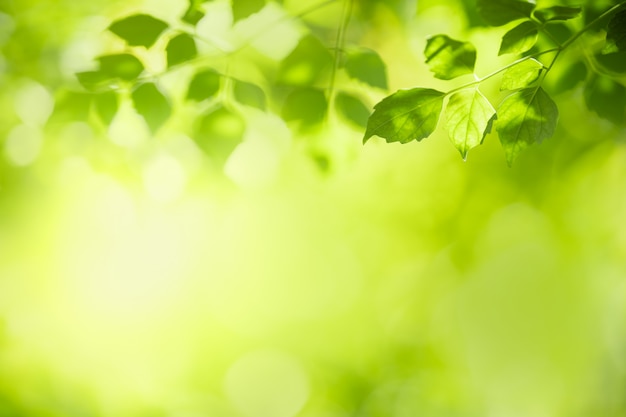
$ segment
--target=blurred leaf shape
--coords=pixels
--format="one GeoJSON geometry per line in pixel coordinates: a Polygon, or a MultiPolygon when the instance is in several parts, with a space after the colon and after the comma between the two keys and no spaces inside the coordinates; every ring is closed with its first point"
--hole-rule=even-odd
{"type": "Polygon", "coordinates": [[[189,4],[184,14],[181,18],[181,20],[194,26],[204,17],[205,13],[201,10],[200,5],[203,2],[200,0],[189,0],[189,4]]]}
{"type": "Polygon", "coordinates": [[[507,69],[503,74],[500,90],[514,90],[528,87],[538,80],[544,68],[543,64],[533,58],[529,58],[507,69]]]}
{"type": "Polygon", "coordinates": [[[281,114],[283,119],[288,122],[295,121],[299,122],[304,127],[316,125],[323,120],[328,106],[327,100],[324,92],[318,89],[307,87],[302,88],[298,88],[293,91],[287,96],[283,105],[281,114]]]}
{"type": "Polygon", "coordinates": [[[67,90],[60,90],[55,98],[55,103],[54,110],[49,122],[52,123],[56,122],[77,121],[84,121],[88,119],[92,100],[94,94],[67,90]]]}
{"type": "Polygon", "coordinates": [[[134,106],[137,111],[144,119],[153,134],[164,124],[171,114],[172,109],[168,100],[154,83],[144,83],[135,88],[131,95],[134,106]]]}
{"type": "Polygon", "coordinates": [[[101,120],[105,125],[109,125],[113,119],[118,110],[119,105],[118,100],[117,94],[113,91],[102,92],[104,93],[95,94],[93,101],[95,111],[101,120]]]}
{"type": "Polygon", "coordinates": [[[585,102],[588,108],[602,118],[622,126],[626,120],[626,87],[614,80],[608,77],[600,75],[596,75],[587,82],[584,91],[584,96],[585,102]]]}
{"type": "Polygon", "coordinates": [[[446,35],[441,34],[428,38],[424,53],[426,57],[426,62],[436,78],[444,80],[449,80],[462,75],[473,73],[476,59],[476,49],[471,43],[458,41],[451,38],[446,35]]]}
{"type": "Polygon", "coordinates": [[[95,91],[101,88],[107,84],[111,80],[110,76],[100,71],[88,71],[84,72],[80,72],[75,74],[79,83],[86,89],[90,91],[95,91]]]}
{"type": "Polygon", "coordinates": [[[208,99],[216,95],[220,89],[221,79],[221,75],[212,69],[207,69],[199,72],[194,75],[189,85],[186,97],[188,100],[201,101],[208,99]]]}
{"type": "Polygon", "coordinates": [[[327,49],[318,38],[312,35],[309,35],[302,38],[296,47],[282,62],[278,71],[277,80],[279,84],[298,86],[311,86],[323,75],[325,70],[331,66],[333,62],[333,58],[327,49]]]}
{"type": "Polygon", "coordinates": [[[572,19],[580,16],[582,11],[582,7],[576,6],[572,7],[564,6],[551,6],[553,7],[542,8],[535,10],[533,14],[536,19],[543,23],[551,21],[559,20],[563,21],[572,19]]]}
{"type": "Polygon", "coordinates": [[[233,80],[233,93],[235,100],[244,105],[257,108],[261,110],[266,110],[266,95],[262,88],[254,84],[238,80],[233,80]]]}
{"type": "Polygon", "coordinates": [[[465,160],[469,150],[481,144],[485,138],[486,134],[490,132],[492,123],[496,115],[496,111],[491,104],[481,92],[476,88],[471,88],[458,91],[450,96],[446,109],[447,120],[446,125],[450,139],[465,160]]]}
{"type": "Polygon", "coordinates": [[[375,111],[369,118],[363,141],[365,142],[374,135],[384,138],[387,142],[396,142],[405,143],[415,140],[419,141],[429,136],[435,130],[443,104],[445,93],[433,89],[421,88],[416,88],[409,90],[400,90],[384,99],[374,106],[375,111]]]}
{"type": "Polygon", "coordinates": [[[555,77],[554,85],[552,90],[556,95],[572,89],[579,85],[580,83],[586,79],[588,71],[586,65],[582,60],[578,60],[566,68],[559,76],[555,77]]]}
{"type": "Polygon", "coordinates": [[[197,56],[197,48],[194,39],[189,34],[183,33],[170,39],[166,47],[167,63],[169,68],[187,61],[191,60],[197,56]]]}
{"type": "Polygon", "coordinates": [[[109,26],[109,30],[127,42],[131,46],[143,46],[147,48],[151,47],[156,41],[161,33],[168,27],[168,24],[161,20],[146,14],[137,14],[115,21],[109,26]]]}
{"type": "Polygon", "coordinates": [[[335,107],[339,115],[347,121],[359,129],[367,127],[367,122],[370,115],[370,109],[364,104],[362,100],[355,96],[344,92],[339,92],[335,98],[335,107]]]}
{"type": "Polygon", "coordinates": [[[622,10],[613,16],[608,25],[606,39],[608,45],[607,52],[615,52],[617,51],[626,52],[626,10],[622,10]]]}
{"type": "Polygon", "coordinates": [[[348,76],[371,86],[383,89],[388,89],[386,67],[380,56],[375,51],[365,48],[359,48],[358,50],[350,51],[347,55],[347,59],[345,64],[345,68],[348,76]]]}
{"type": "Polygon", "coordinates": [[[253,14],[261,10],[266,4],[266,0],[232,0],[232,6],[233,18],[234,22],[244,19],[253,14]]]}
{"type": "Polygon", "coordinates": [[[539,143],[553,136],[558,119],[558,109],[555,103],[541,87],[520,90],[506,97],[500,105],[497,112],[498,118],[497,129],[501,143],[503,147],[508,165],[511,166],[519,154],[534,143],[539,143]]]}
{"type": "Polygon", "coordinates": [[[598,54],[594,55],[594,59],[597,64],[599,64],[605,72],[616,74],[626,74],[626,51],[623,52],[619,52],[604,54],[598,54]]]}
{"type": "Polygon", "coordinates": [[[501,55],[510,53],[519,54],[527,51],[533,47],[537,41],[538,37],[538,30],[536,24],[530,21],[525,21],[510,30],[503,36],[498,55],[501,55]]]}
{"type": "Polygon", "coordinates": [[[512,21],[526,18],[530,18],[531,14],[535,7],[535,4],[520,0],[477,0],[476,3],[477,10],[479,14],[489,25],[496,26],[501,26],[512,21]]]}
{"type": "Polygon", "coordinates": [[[124,53],[125,54],[116,54],[97,57],[100,65],[100,74],[109,78],[117,78],[128,81],[134,80],[141,74],[144,69],[143,65],[139,59],[133,55],[124,53]]]}
{"type": "Polygon", "coordinates": [[[198,145],[206,154],[211,156],[216,162],[223,163],[242,140],[246,127],[245,120],[238,114],[222,106],[211,110],[199,119],[194,130],[194,138],[198,145]]]}

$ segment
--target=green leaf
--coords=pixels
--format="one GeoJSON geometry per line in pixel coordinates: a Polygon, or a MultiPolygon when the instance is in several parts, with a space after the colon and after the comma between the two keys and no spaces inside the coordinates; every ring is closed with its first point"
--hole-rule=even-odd
{"type": "Polygon", "coordinates": [[[503,74],[500,90],[514,90],[529,87],[530,85],[538,80],[544,68],[543,64],[533,58],[529,58],[507,69],[503,74]]]}
{"type": "Polygon", "coordinates": [[[187,9],[184,14],[180,19],[185,22],[195,26],[205,15],[203,11],[199,9],[197,2],[193,0],[191,0],[187,9]]]}
{"type": "Polygon", "coordinates": [[[601,117],[619,125],[623,125],[626,121],[626,87],[608,77],[596,75],[586,84],[584,91],[584,96],[587,107],[601,117]]]}
{"type": "Polygon", "coordinates": [[[509,53],[513,53],[517,54],[525,52],[532,48],[535,44],[538,38],[538,30],[536,24],[530,21],[526,21],[518,25],[509,31],[503,36],[498,55],[501,55],[509,53]]]}
{"type": "Polygon", "coordinates": [[[364,138],[364,143],[374,135],[384,138],[388,142],[396,142],[405,143],[415,140],[420,141],[432,134],[436,127],[443,104],[445,93],[436,90],[423,88],[416,88],[409,90],[401,90],[387,97],[374,106],[375,111],[369,118],[364,138]]]}
{"type": "Polygon", "coordinates": [[[238,80],[234,80],[233,85],[233,93],[234,97],[239,103],[262,110],[266,110],[266,97],[264,91],[257,85],[238,80]]]}
{"type": "Polygon", "coordinates": [[[93,104],[94,102],[94,108],[97,114],[105,125],[110,124],[113,118],[118,110],[118,98],[116,93],[112,91],[101,93],[94,96],[93,104]]]}
{"type": "Polygon", "coordinates": [[[193,135],[195,140],[199,146],[219,164],[223,163],[242,140],[246,127],[244,119],[239,115],[223,107],[219,107],[210,111],[198,120],[195,127],[193,135]]]}
{"type": "Polygon", "coordinates": [[[143,46],[148,48],[154,44],[160,35],[169,25],[163,21],[146,14],[136,14],[113,22],[109,28],[109,30],[127,42],[131,46],[143,46]]]}
{"type": "Polygon", "coordinates": [[[623,10],[614,15],[610,21],[607,28],[606,40],[610,47],[607,52],[626,51],[626,10],[623,10]]]}
{"type": "Polygon", "coordinates": [[[605,54],[598,54],[594,55],[595,60],[597,64],[599,64],[605,72],[608,72],[616,74],[626,74],[626,51],[622,52],[618,52],[605,54]]]}
{"type": "Polygon", "coordinates": [[[507,163],[511,166],[519,154],[534,143],[539,143],[553,136],[558,118],[558,109],[556,105],[543,89],[539,87],[520,90],[506,97],[501,104],[497,112],[498,116],[497,129],[501,143],[505,152],[507,163]]]}
{"type": "Polygon", "coordinates": [[[544,23],[549,21],[562,20],[569,20],[578,17],[582,11],[582,7],[574,6],[575,7],[559,6],[553,6],[546,8],[542,8],[535,10],[533,14],[535,18],[544,23]]]}
{"type": "Polygon", "coordinates": [[[386,66],[378,54],[372,50],[362,48],[356,51],[349,52],[345,66],[346,71],[349,77],[365,83],[371,86],[383,89],[387,89],[387,81],[386,66]]]}
{"type": "Polygon", "coordinates": [[[111,79],[112,77],[100,71],[88,71],[86,72],[81,72],[75,74],[80,84],[85,88],[90,91],[95,91],[107,84],[111,79]]]}
{"type": "Polygon", "coordinates": [[[333,57],[325,46],[321,43],[317,37],[310,35],[301,39],[299,43],[296,47],[283,61],[280,66],[278,73],[277,80],[279,84],[298,86],[311,86],[323,75],[326,69],[330,68],[333,62],[333,57]]]}
{"type": "Polygon", "coordinates": [[[586,65],[582,60],[577,60],[574,64],[570,65],[560,74],[555,78],[555,82],[552,90],[555,94],[559,94],[574,88],[586,79],[588,71],[586,65]]]}
{"type": "Polygon", "coordinates": [[[364,128],[367,126],[367,122],[370,115],[370,110],[360,99],[352,95],[341,92],[337,94],[335,101],[335,106],[339,115],[356,127],[360,128],[364,128]]]}
{"type": "Polygon", "coordinates": [[[211,68],[207,70],[204,70],[195,74],[189,85],[186,98],[189,100],[200,101],[211,98],[217,94],[220,88],[221,79],[221,75],[211,68]]]}
{"type": "Polygon", "coordinates": [[[424,53],[426,57],[426,62],[429,66],[435,77],[444,80],[449,80],[462,75],[473,73],[476,59],[476,49],[471,43],[454,40],[445,35],[436,35],[428,39],[424,53]]]}
{"type": "Polygon", "coordinates": [[[526,18],[530,18],[531,14],[535,7],[535,4],[520,0],[477,0],[476,4],[478,13],[489,25],[496,26],[501,26],[512,21],[526,18]]]}
{"type": "Polygon", "coordinates": [[[194,39],[188,34],[182,33],[169,40],[166,49],[168,67],[172,67],[181,63],[191,60],[197,56],[197,48],[194,39]]]}
{"type": "Polygon", "coordinates": [[[286,121],[299,121],[304,126],[311,126],[319,123],[323,120],[327,110],[328,104],[324,93],[318,89],[310,88],[300,88],[293,91],[285,100],[282,110],[282,118],[286,121]]]}
{"type": "Polygon", "coordinates": [[[135,80],[141,73],[144,69],[143,64],[134,55],[128,54],[115,54],[113,55],[109,55],[98,57],[97,59],[100,65],[100,73],[109,78],[118,78],[129,81],[135,80]]]}
{"type": "Polygon", "coordinates": [[[171,113],[171,107],[167,98],[162,94],[154,83],[146,83],[140,85],[133,91],[131,95],[134,106],[137,111],[145,120],[152,133],[155,133],[165,122],[169,117],[171,113]]]}
{"type": "Polygon", "coordinates": [[[459,151],[465,160],[469,150],[479,145],[483,142],[485,136],[491,128],[491,124],[496,115],[496,111],[490,103],[477,88],[461,90],[451,95],[446,108],[447,123],[446,124],[450,139],[454,145],[459,151]]]}
{"type": "Polygon", "coordinates": [[[266,0],[232,0],[232,6],[233,18],[235,22],[245,18],[261,10],[265,6],[266,0]]]}
{"type": "Polygon", "coordinates": [[[50,122],[58,122],[76,121],[85,121],[89,116],[90,108],[94,94],[82,92],[64,90],[60,90],[55,97],[55,102],[53,114],[51,115],[50,122]]]}

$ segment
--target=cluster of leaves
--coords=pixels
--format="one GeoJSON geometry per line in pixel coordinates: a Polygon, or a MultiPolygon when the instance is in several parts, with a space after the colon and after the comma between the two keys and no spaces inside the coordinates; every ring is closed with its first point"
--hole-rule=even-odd
{"type": "Polygon", "coordinates": [[[613,7],[577,32],[572,32],[563,22],[578,18],[582,12],[582,7],[555,6],[537,9],[536,4],[521,0],[477,0],[477,10],[486,23],[493,26],[500,26],[519,21],[517,25],[506,32],[502,38],[498,55],[514,54],[519,56],[517,60],[481,78],[474,74],[477,51],[471,43],[459,41],[444,35],[437,35],[428,39],[424,52],[427,64],[437,79],[448,80],[474,73],[473,81],[445,92],[427,88],[418,88],[398,91],[379,102],[368,121],[364,142],[375,135],[392,142],[406,143],[415,140],[419,141],[431,135],[437,126],[445,102],[446,125],[451,141],[465,159],[469,150],[481,144],[492,129],[494,122],[509,165],[514,161],[521,151],[535,143],[540,143],[554,134],[559,114],[557,106],[543,87],[543,81],[561,53],[588,31],[603,23],[606,25],[606,47],[594,56],[576,60],[560,78],[554,89],[557,93],[574,87],[586,80],[584,96],[589,109],[617,124],[625,123],[626,89],[619,80],[626,72],[626,11],[620,11],[624,3],[613,7]],[[500,90],[509,92],[496,109],[479,89],[480,83],[497,75],[501,75],[500,90]],[[541,33],[555,46],[540,51],[534,50],[541,33]],[[547,66],[538,59],[545,55],[553,57],[547,66]],[[607,26],[604,20],[611,16],[607,26]]]}

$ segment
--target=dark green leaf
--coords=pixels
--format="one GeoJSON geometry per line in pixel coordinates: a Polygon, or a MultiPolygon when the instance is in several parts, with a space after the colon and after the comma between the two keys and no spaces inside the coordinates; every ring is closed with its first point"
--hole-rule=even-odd
{"type": "Polygon", "coordinates": [[[483,19],[490,25],[495,26],[500,26],[515,20],[526,18],[530,18],[531,14],[535,7],[535,4],[520,0],[477,0],[476,4],[478,12],[483,19]]]}
{"type": "Polygon", "coordinates": [[[365,128],[370,114],[368,107],[358,98],[349,94],[341,92],[336,95],[335,102],[335,106],[339,114],[347,121],[359,128],[365,128]]]}
{"type": "Polygon", "coordinates": [[[153,134],[162,126],[169,117],[171,113],[171,107],[167,98],[162,94],[154,83],[145,83],[137,87],[132,93],[132,99],[134,106],[137,111],[145,120],[153,134]]]}
{"type": "Polygon", "coordinates": [[[181,18],[181,20],[194,26],[204,17],[205,13],[199,9],[195,1],[191,1],[185,13],[181,18]]]}
{"type": "Polygon", "coordinates": [[[552,91],[557,94],[570,90],[574,88],[587,78],[587,67],[583,61],[579,60],[573,64],[568,66],[565,71],[555,78],[555,82],[552,91]]]}
{"type": "Polygon", "coordinates": [[[118,110],[118,98],[116,93],[112,91],[102,93],[94,95],[94,107],[97,115],[99,116],[103,123],[107,125],[110,124],[113,118],[118,110]]]}
{"type": "Polygon", "coordinates": [[[575,34],[571,27],[567,24],[563,22],[552,22],[551,24],[544,26],[543,30],[549,34],[551,38],[562,44],[566,42],[570,38],[575,34]]]}
{"type": "Polygon", "coordinates": [[[368,49],[362,48],[357,51],[349,52],[345,66],[347,74],[352,78],[356,79],[371,86],[383,89],[387,89],[387,77],[385,64],[376,52],[368,49]]]}
{"type": "Polygon", "coordinates": [[[536,24],[530,21],[525,21],[520,24],[509,31],[503,36],[498,55],[501,55],[509,53],[513,53],[517,54],[525,52],[532,48],[535,44],[538,37],[538,30],[536,24]]]}
{"type": "Polygon", "coordinates": [[[558,118],[558,109],[556,105],[543,89],[539,87],[520,90],[506,97],[499,107],[497,129],[499,137],[505,152],[507,163],[511,165],[520,153],[525,149],[535,143],[540,143],[545,139],[550,138],[554,133],[558,118]]]}
{"type": "Polygon", "coordinates": [[[326,113],[328,104],[324,93],[318,89],[310,88],[300,88],[293,91],[285,100],[282,110],[282,116],[285,121],[299,121],[302,125],[307,126],[318,124],[323,120],[326,113]]]}
{"type": "Polygon", "coordinates": [[[538,80],[544,68],[543,64],[532,58],[522,61],[506,70],[503,74],[500,90],[514,90],[529,87],[530,85],[538,80]]]}
{"type": "Polygon", "coordinates": [[[614,15],[610,21],[607,28],[607,33],[606,38],[607,42],[610,46],[609,50],[610,52],[619,51],[626,52],[626,10],[623,10],[614,15]]]}
{"type": "Polygon", "coordinates": [[[578,17],[582,11],[581,7],[552,6],[547,8],[542,8],[535,10],[533,14],[539,21],[544,22],[559,20],[569,20],[578,17]]]}
{"type": "Polygon", "coordinates": [[[155,43],[159,36],[169,25],[163,21],[146,14],[137,14],[118,20],[111,24],[109,30],[127,42],[131,46],[143,46],[147,48],[151,46],[155,43]]]}
{"type": "Polygon", "coordinates": [[[75,74],[80,84],[88,90],[93,91],[97,90],[105,85],[110,81],[112,77],[100,71],[88,71],[86,72],[81,72],[75,74]]]}
{"type": "Polygon", "coordinates": [[[626,51],[622,52],[603,54],[598,54],[594,56],[596,62],[605,70],[612,73],[619,74],[626,74],[626,51]]]}
{"type": "Polygon", "coordinates": [[[168,68],[190,60],[196,57],[197,53],[196,45],[194,40],[190,35],[183,33],[169,40],[166,50],[168,68]]]}
{"type": "Polygon", "coordinates": [[[232,0],[232,4],[233,18],[235,22],[245,18],[261,10],[265,6],[266,0],[232,0]]]}
{"type": "Polygon", "coordinates": [[[597,75],[592,78],[586,85],[584,91],[584,96],[587,107],[599,116],[612,122],[621,125],[625,123],[626,111],[626,87],[608,77],[597,75]]]}
{"type": "Polygon", "coordinates": [[[116,54],[103,56],[97,58],[100,64],[100,72],[105,76],[112,78],[118,78],[129,81],[134,80],[139,76],[144,69],[143,64],[134,55],[128,54],[116,54]]]}
{"type": "Polygon", "coordinates": [[[194,131],[194,138],[200,147],[217,162],[221,164],[225,161],[235,148],[242,141],[246,126],[243,118],[239,115],[223,107],[212,110],[199,119],[194,131]]]}
{"type": "Polygon", "coordinates": [[[477,88],[461,90],[451,95],[446,108],[447,123],[446,124],[450,139],[454,145],[459,151],[464,159],[466,159],[468,151],[482,143],[496,114],[495,110],[490,103],[477,88]]]}
{"type": "Polygon", "coordinates": [[[217,94],[220,88],[221,79],[221,75],[211,69],[209,69],[196,73],[190,83],[186,98],[190,100],[199,101],[211,98],[217,94]]]}
{"type": "Polygon", "coordinates": [[[445,93],[436,90],[423,88],[416,88],[409,90],[401,90],[387,97],[374,106],[375,112],[370,116],[364,138],[364,143],[374,135],[384,138],[388,142],[398,142],[405,143],[415,140],[419,141],[429,136],[435,130],[443,104],[445,93]]]}
{"type": "Polygon", "coordinates": [[[424,53],[426,57],[426,62],[429,66],[435,77],[444,80],[449,80],[462,75],[473,73],[476,59],[476,49],[471,43],[454,40],[445,35],[436,35],[428,39],[424,53]]]}
{"type": "Polygon", "coordinates": [[[277,79],[278,83],[286,85],[301,86],[311,86],[323,75],[325,70],[331,67],[333,62],[333,58],[329,51],[315,36],[310,35],[301,39],[297,46],[282,62],[279,69],[277,79]]]}
{"type": "Polygon", "coordinates": [[[240,103],[249,106],[257,108],[264,111],[266,107],[266,97],[264,91],[257,85],[237,80],[234,80],[233,87],[233,94],[235,99],[240,103]]]}

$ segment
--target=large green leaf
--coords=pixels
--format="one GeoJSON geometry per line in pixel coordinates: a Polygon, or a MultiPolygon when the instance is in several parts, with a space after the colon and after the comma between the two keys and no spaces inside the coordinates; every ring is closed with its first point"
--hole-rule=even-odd
{"type": "Polygon", "coordinates": [[[559,20],[569,20],[578,17],[582,11],[582,7],[574,6],[576,7],[556,6],[546,8],[542,8],[535,10],[533,14],[539,21],[544,22],[559,20]]]}
{"type": "Polygon", "coordinates": [[[538,80],[544,68],[543,64],[533,58],[529,58],[511,67],[504,72],[502,77],[501,90],[514,90],[529,87],[530,85],[538,80]]]}
{"type": "Polygon", "coordinates": [[[235,99],[240,103],[249,106],[257,108],[264,111],[266,107],[266,96],[262,88],[256,85],[238,80],[233,80],[233,94],[235,99]]]}
{"type": "Polygon", "coordinates": [[[536,24],[530,21],[525,21],[515,27],[509,31],[503,36],[498,55],[501,55],[509,53],[513,53],[517,54],[525,52],[532,48],[536,43],[538,36],[538,30],[536,24]]]}
{"type": "Polygon", "coordinates": [[[626,52],[626,10],[623,10],[614,15],[610,21],[607,28],[607,32],[606,39],[609,46],[609,52],[619,51],[626,52]]]}
{"type": "Polygon", "coordinates": [[[501,104],[497,112],[498,116],[497,129],[499,137],[505,152],[507,163],[511,165],[520,153],[525,149],[535,143],[540,143],[544,140],[550,138],[554,133],[558,118],[558,110],[556,105],[541,87],[520,90],[506,97],[501,104]]]}
{"type": "Polygon", "coordinates": [[[166,49],[168,68],[190,60],[196,57],[197,53],[197,48],[194,39],[188,34],[182,33],[169,40],[166,49]]]}
{"type": "Polygon", "coordinates": [[[339,115],[356,127],[360,128],[364,128],[367,126],[367,122],[370,115],[370,111],[363,101],[355,96],[344,92],[337,93],[335,100],[335,107],[339,115]]]}
{"type": "Polygon", "coordinates": [[[186,98],[190,100],[201,101],[215,96],[219,92],[222,76],[213,69],[208,69],[196,73],[190,82],[186,98]]]}
{"type": "Polygon", "coordinates": [[[584,91],[584,96],[587,107],[601,117],[619,125],[626,123],[626,87],[608,77],[600,75],[595,75],[586,85],[584,91]]]}
{"type": "Polygon", "coordinates": [[[108,91],[99,94],[95,94],[93,102],[96,113],[100,118],[105,125],[110,124],[118,110],[118,98],[117,94],[113,91],[108,91]]]}
{"type": "Polygon", "coordinates": [[[279,69],[277,79],[278,83],[287,85],[300,86],[311,86],[323,75],[325,70],[331,67],[334,59],[326,47],[320,41],[317,37],[310,35],[302,38],[296,47],[282,62],[279,69]]]}
{"type": "Polygon", "coordinates": [[[285,100],[282,110],[282,116],[285,121],[299,121],[303,127],[310,126],[320,123],[324,119],[328,105],[326,97],[323,91],[316,89],[307,87],[305,88],[299,88],[293,91],[285,100]]]}
{"type": "Polygon", "coordinates": [[[169,117],[171,113],[171,106],[168,100],[154,83],[146,83],[140,85],[133,91],[131,95],[134,106],[137,111],[145,120],[150,130],[154,133],[162,126],[169,117]]]}
{"type": "Polygon", "coordinates": [[[235,22],[239,20],[243,19],[261,10],[265,6],[266,2],[265,0],[232,0],[232,6],[233,18],[235,22]]]}
{"type": "Polygon", "coordinates": [[[452,39],[446,35],[436,35],[428,39],[424,53],[426,57],[426,62],[429,66],[435,77],[444,80],[449,80],[462,75],[473,73],[476,60],[476,49],[470,42],[463,42],[452,39]]]}
{"type": "Polygon", "coordinates": [[[361,48],[361,49],[349,52],[345,66],[346,72],[351,78],[356,79],[371,86],[383,89],[387,89],[387,81],[386,66],[378,54],[374,51],[369,49],[361,48]]]}
{"type": "Polygon", "coordinates": [[[477,0],[476,4],[478,13],[489,25],[496,26],[500,26],[515,20],[526,18],[530,17],[535,5],[529,2],[520,0],[477,0]]]}
{"type": "Polygon", "coordinates": [[[238,114],[224,107],[221,107],[211,110],[197,121],[193,135],[195,140],[202,149],[218,164],[222,164],[242,140],[246,127],[245,120],[238,114]]]}
{"type": "Polygon", "coordinates": [[[496,114],[495,109],[476,87],[459,91],[450,96],[446,109],[447,122],[446,123],[450,139],[454,145],[459,151],[465,160],[469,150],[481,144],[486,134],[490,131],[492,122],[496,114]]]}
{"type": "Polygon", "coordinates": [[[134,80],[139,76],[144,69],[143,64],[134,55],[128,54],[115,54],[111,55],[101,56],[97,58],[100,65],[100,73],[109,78],[118,78],[129,81],[134,80]]]}
{"type": "Polygon", "coordinates": [[[401,90],[387,97],[374,106],[375,111],[369,118],[364,138],[364,142],[375,135],[383,138],[388,142],[398,142],[405,143],[415,140],[419,141],[429,136],[435,130],[443,104],[445,93],[432,89],[417,88],[409,90],[401,90]]]}
{"type": "Polygon", "coordinates": [[[109,30],[127,42],[130,46],[143,46],[148,48],[154,44],[160,35],[169,25],[161,20],[145,14],[137,14],[115,21],[110,25],[109,30]]]}

